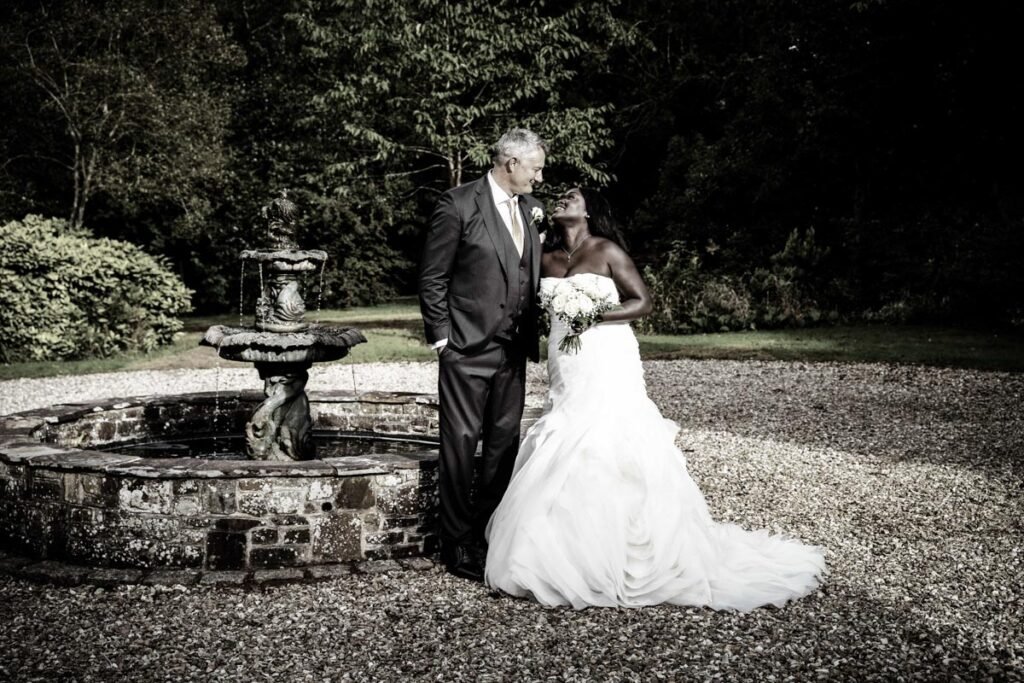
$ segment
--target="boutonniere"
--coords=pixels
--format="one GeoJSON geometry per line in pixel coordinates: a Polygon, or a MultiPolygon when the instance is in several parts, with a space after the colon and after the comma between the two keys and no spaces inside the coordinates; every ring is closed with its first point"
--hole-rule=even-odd
{"type": "Polygon", "coordinates": [[[539,207],[533,207],[531,210],[531,225],[536,226],[543,220],[544,216],[543,210],[539,207]]]}

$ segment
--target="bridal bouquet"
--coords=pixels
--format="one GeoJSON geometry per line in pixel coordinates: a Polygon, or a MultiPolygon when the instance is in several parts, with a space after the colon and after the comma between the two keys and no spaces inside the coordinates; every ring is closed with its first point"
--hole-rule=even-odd
{"type": "Polygon", "coordinates": [[[570,328],[557,347],[563,352],[576,353],[581,349],[580,336],[586,329],[600,321],[603,313],[614,307],[594,282],[583,280],[563,279],[548,291],[542,293],[542,304],[549,307],[552,312],[570,328]]]}

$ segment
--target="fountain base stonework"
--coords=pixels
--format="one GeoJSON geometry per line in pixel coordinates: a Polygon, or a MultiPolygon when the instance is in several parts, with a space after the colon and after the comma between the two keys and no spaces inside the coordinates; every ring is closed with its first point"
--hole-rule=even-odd
{"type": "Polygon", "coordinates": [[[238,433],[264,395],[252,392],[135,398],[61,405],[0,418],[0,548],[23,556],[95,567],[248,572],[281,568],[311,569],[339,563],[423,556],[435,550],[437,404],[434,396],[417,394],[325,392],[309,395],[314,430],[413,441],[399,453],[384,452],[288,462],[188,457],[151,457],[100,450],[150,440],[171,441],[178,435],[238,433]]]}

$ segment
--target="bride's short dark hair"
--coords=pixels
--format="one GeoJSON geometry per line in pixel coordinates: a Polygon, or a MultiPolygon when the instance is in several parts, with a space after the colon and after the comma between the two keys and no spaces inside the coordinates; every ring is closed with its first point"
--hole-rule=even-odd
{"type": "MultiPolygon", "coordinates": [[[[586,206],[588,227],[589,231],[592,235],[606,238],[614,242],[619,246],[626,250],[626,244],[620,227],[612,212],[610,204],[598,191],[591,188],[579,187],[580,192],[586,206]]],[[[564,233],[561,226],[554,221],[550,221],[551,226],[547,232],[544,242],[544,251],[551,251],[562,248],[565,242],[564,233]]]]}

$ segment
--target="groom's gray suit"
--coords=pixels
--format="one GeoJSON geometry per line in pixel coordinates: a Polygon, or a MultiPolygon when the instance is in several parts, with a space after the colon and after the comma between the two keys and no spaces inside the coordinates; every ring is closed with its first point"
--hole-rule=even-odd
{"type": "Polygon", "coordinates": [[[419,294],[427,341],[431,344],[448,339],[439,359],[441,540],[444,545],[471,545],[481,541],[486,523],[508,485],[518,449],[520,424],[524,407],[526,358],[538,360],[537,301],[541,246],[536,228],[530,219],[534,207],[541,208],[540,202],[527,194],[518,197],[520,223],[525,231],[522,257],[494,203],[489,181],[486,176],[443,193],[432,216],[420,266],[419,294]],[[470,496],[474,478],[474,452],[481,441],[481,464],[475,500],[470,496]]]}

